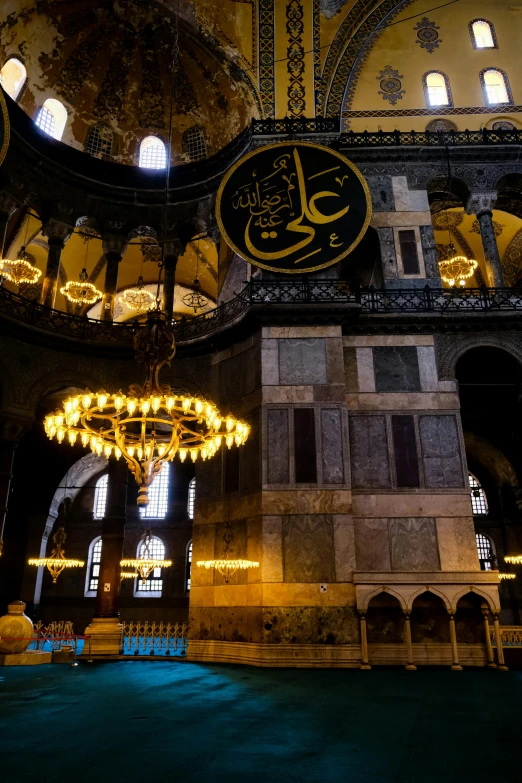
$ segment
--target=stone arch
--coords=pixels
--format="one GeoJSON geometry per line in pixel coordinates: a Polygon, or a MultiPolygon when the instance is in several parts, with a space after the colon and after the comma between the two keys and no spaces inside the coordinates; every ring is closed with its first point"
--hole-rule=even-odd
{"type": "Polygon", "coordinates": [[[370,602],[380,594],[389,594],[398,600],[402,610],[406,612],[408,609],[407,603],[404,597],[396,590],[387,586],[380,586],[364,597],[362,605],[359,607],[359,611],[363,613],[367,612],[370,602]]]}
{"type": "Polygon", "coordinates": [[[522,173],[513,172],[509,174],[501,176],[497,181],[495,185],[497,192],[497,197],[495,205],[495,209],[503,211],[514,215],[522,219],[522,173]]]}
{"type": "Polygon", "coordinates": [[[474,585],[468,585],[453,596],[451,604],[452,604],[452,611],[456,613],[459,600],[468,594],[471,593],[481,597],[487,604],[492,613],[497,614],[501,611],[500,606],[495,600],[495,597],[484,590],[474,585]]]}
{"type": "Polygon", "coordinates": [[[463,179],[453,176],[448,173],[447,175],[438,175],[429,180],[426,186],[431,212],[436,213],[446,209],[457,208],[465,208],[468,202],[470,194],[470,187],[463,179]]]}
{"type": "Polygon", "coordinates": [[[456,365],[460,357],[470,349],[481,347],[493,347],[504,351],[510,354],[522,365],[522,348],[518,346],[515,339],[511,340],[500,335],[490,334],[483,334],[479,335],[460,335],[456,338],[445,339],[443,335],[436,340],[437,360],[440,380],[456,380],[456,365]]]}
{"type": "Polygon", "coordinates": [[[448,597],[440,590],[430,585],[428,586],[423,585],[408,597],[407,604],[407,611],[411,613],[414,601],[420,596],[426,592],[431,593],[441,599],[447,611],[451,612],[451,603],[448,597]]]}
{"type": "Polygon", "coordinates": [[[464,432],[464,438],[466,453],[473,461],[484,468],[488,474],[494,477],[500,486],[506,483],[514,488],[518,488],[519,482],[516,472],[512,464],[500,450],[488,441],[470,432],[464,432]]]}
{"type": "Polygon", "coordinates": [[[29,387],[25,397],[25,403],[27,407],[31,412],[35,412],[41,400],[61,390],[69,387],[83,389],[89,388],[93,390],[103,387],[103,382],[99,379],[85,372],[78,368],[74,368],[70,370],[60,369],[42,376],[29,387]]]}

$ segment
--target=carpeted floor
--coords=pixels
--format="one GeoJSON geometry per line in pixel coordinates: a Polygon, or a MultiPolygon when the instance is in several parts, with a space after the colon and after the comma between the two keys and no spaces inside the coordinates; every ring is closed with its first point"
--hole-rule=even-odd
{"type": "Polygon", "coordinates": [[[0,669],[0,780],[5,783],[72,780],[76,783],[135,783],[270,781],[328,783],[332,781],[350,782],[445,783],[520,779],[520,729],[522,714],[522,672],[422,670],[409,673],[401,669],[345,670],[276,670],[170,662],[125,661],[121,662],[0,669]]]}

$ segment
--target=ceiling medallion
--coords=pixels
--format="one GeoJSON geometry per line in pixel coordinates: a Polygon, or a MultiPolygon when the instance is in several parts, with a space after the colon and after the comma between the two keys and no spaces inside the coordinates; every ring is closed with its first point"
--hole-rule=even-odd
{"type": "Polygon", "coordinates": [[[230,579],[237,570],[245,570],[259,567],[259,562],[229,557],[233,541],[235,537],[230,522],[227,521],[224,527],[223,540],[225,544],[223,558],[204,561],[197,561],[197,566],[208,570],[212,569],[216,570],[223,576],[225,583],[229,583],[230,579]]]}
{"type": "Polygon", "coordinates": [[[140,274],[136,286],[125,290],[125,291],[118,296],[119,302],[125,305],[128,309],[139,312],[143,312],[154,307],[156,300],[152,292],[146,289],[143,277],[140,274]]]}
{"type": "Polygon", "coordinates": [[[38,281],[42,273],[37,267],[30,263],[27,259],[26,247],[22,246],[17,256],[16,260],[0,259],[0,275],[19,287],[22,283],[33,284],[38,281]]]}
{"type": "Polygon", "coordinates": [[[196,277],[193,283],[193,290],[188,294],[182,297],[182,301],[186,306],[194,309],[194,313],[197,313],[198,309],[201,309],[208,303],[208,299],[200,293],[201,287],[198,277],[196,277]]]}
{"type": "Polygon", "coordinates": [[[113,395],[102,390],[95,394],[89,392],[64,399],[63,408],[45,417],[44,426],[48,437],[62,443],[67,435],[68,442],[73,446],[79,437],[84,447],[90,447],[93,453],[108,458],[113,454],[118,459],[123,456],[139,487],[138,506],[148,505],[148,489],[155,476],[160,473],[164,463],[173,459],[177,454],[182,462],[189,456],[194,463],[199,455],[204,460],[215,455],[224,440],[228,448],[245,444],[250,430],[250,426],[230,415],[224,417],[212,402],[202,398],[177,394],[168,386],[159,385],[159,373],[165,364],[169,365],[175,353],[174,336],[167,326],[165,313],[158,310],[148,312],[146,325],[137,331],[134,342],[137,363],[146,365],[147,373],[144,385],[132,384],[127,395],[119,391],[113,395]]]}
{"type": "Polygon", "coordinates": [[[52,551],[51,557],[37,558],[28,559],[28,564],[39,567],[46,566],[50,573],[54,584],[59,576],[65,568],[74,567],[82,567],[86,564],[82,560],[70,559],[66,559],[63,549],[63,545],[66,539],[66,534],[63,527],[59,527],[52,540],[55,542],[55,547],[52,551]]]}
{"type": "Polygon", "coordinates": [[[121,572],[121,578],[136,576],[140,576],[143,584],[155,568],[166,568],[172,566],[172,561],[158,559],[151,556],[150,547],[152,540],[151,530],[147,528],[141,538],[142,544],[140,548],[140,557],[135,559],[122,559],[119,566],[135,568],[138,573],[130,572],[121,572]]]}
{"type": "Polygon", "coordinates": [[[70,281],[60,288],[60,292],[72,303],[87,304],[92,304],[102,298],[102,292],[96,288],[93,284],[88,281],[88,276],[87,269],[83,268],[79,275],[79,281],[70,281]]]}

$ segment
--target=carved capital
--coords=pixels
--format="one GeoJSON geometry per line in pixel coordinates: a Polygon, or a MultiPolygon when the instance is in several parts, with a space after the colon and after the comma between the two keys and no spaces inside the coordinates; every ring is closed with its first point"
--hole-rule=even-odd
{"type": "Polygon", "coordinates": [[[59,243],[64,244],[72,233],[72,229],[67,225],[61,222],[51,218],[43,224],[42,231],[43,235],[47,237],[49,244],[54,243],[59,243]]]}
{"type": "Polygon", "coordinates": [[[183,242],[178,238],[170,240],[167,240],[165,244],[165,258],[169,257],[174,257],[179,258],[184,254],[186,249],[187,243],[183,242]]]}
{"type": "Polygon", "coordinates": [[[0,213],[4,213],[9,217],[13,214],[16,209],[18,205],[15,199],[11,195],[4,191],[0,191],[0,213]]]}
{"type": "Polygon", "coordinates": [[[102,243],[103,251],[106,256],[110,254],[119,254],[120,258],[124,254],[127,244],[127,237],[120,235],[104,234],[102,238],[102,243]]]}
{"type": "Polygon", "coordinates": [[[4,415],[0,417],[0,441],[11,443],[14,449],[18,443],[23,434],[30,428],[32,421],[24,418],[12,415],[4,415]]]}
{"type": "Polygon", "coordinates": [[[487,192],[472,192],[469,197],[466,207],[467,214],[471,215],[475,215],[478,217],[483,213],[492,211],[496,202],[497,196],[497,191],[489,191],[487,192]]]}

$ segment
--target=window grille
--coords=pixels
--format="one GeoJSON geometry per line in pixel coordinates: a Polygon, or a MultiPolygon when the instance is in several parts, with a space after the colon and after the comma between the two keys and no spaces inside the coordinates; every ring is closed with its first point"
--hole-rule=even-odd
{"type": "Polygon", "coordinates": [[[166,149],[164,144],[160,138],[153,136],[145,137],[140,146],[139,166],[144,168],[155,169],[165,169],[166,165],[166,149]]]}
{"type": "Polygon", "coordinates": [[[188,500],[187,509],[189,518],[193,520],[194,514],[195,497],[196,485],[196,479],[194,478],[189,482],[188,495],[188,500]]]}
{"type": "Polygon", "coordinates": [[[189,592],[191,588],[191,576],[192,554],[192,541],[190,541],[187,551],[186,575],[186,592],[189,592]]]}
{"type": "Polygon", "coordinates": [[[446,78],[441,72],[430,72],[425,77],[425,84],[428,106],[446,106],[450,105],[448,85],[446,78]]]}
{"type": "Polygon", "coordinates": [[[149,490],[149,504],[145,507],[140,509],[140,515],[144,518],[165,518],[168,510],[168,500],[170,477],[170,463],[164,463],[162,470],[153,480],[149,490]]]}
{"type": "Polygon", "coordinates": [[[500,71],[496,69],[487,69],[482,73],[483,85],[487,105],[494,105],[510,103],[510,98],[504,74],[500,71]]]}
{"type": "Polygon", "coordinates": [[[88,584],[87,588],[88,592],[97,592],[101,559],[102,543],[102,539],[98,538],[92,543],[90,549],[91,549],[89,563],[88,584]]]}
{"type": "Polygon", "coordinates": [[[191,161],[197,161],[206,158],[207,156],[205,140],[202,128],[198,126],[195,126],[185,131],[182,136],[182,151],[188,156],[191,161]]]}
{"type": "Polygon", "coordinates": [[[18,98],[27,78],[26,68],[22,62],[13,56],[7,60],[0,71],[0,83],[9,96],[14,100],[18,98]]]}
{"type": "Polygon", "coordinates": [[[495,558],[492,541],[489,537],[481,533],[477,533],[476,536],[477,551],[481,569],[488,571],[495,568],[495,558]]]}
{"type": "Polygon", "coordinates": [[[469,474],[469,482],[471,489],[471,495],[473,515],[484,515],[488,514],[488,507],[485,493],[477,479],[471,474],[469,474]]]}
{"type": "Polygon", "coordinates": [[[108,477],[107,473],[96,482],[93,511],[93,515],[95,519],[104,519],[107,499],[108,477]]]}
{"type": "Polygon", "coordinates": [[[105,126],[95,125],[90,128],[85,146],[85,151],[90,154],[97,156],[102,154],[111,155],[113,146],[113,133],[111,129],[105,126]]]}
{"type": "Polygon", "coordinates": [[[472,23],[472,30],[473,40],[475,48],[479,49],[496,48],[496,44],[493,27],[490,23],[484,20],[477,20],[472,23]]]}
{"type": "Polygon", "coordinates": [[[52,113],[44,106],[42,106],[39,111],[36,120],[36,124],[43,132],[52,137],[54,137],[56,132],[56,125],[54,117],[52,113]]]}
{"type": "MultiPolygon", "coordinates": [[[[144,592],[151,593],[161,593],[163,584],[162,573],[162,568],[154,568],[150,575],[144,581],[139,576],[135,581],[135,594],[144,592]]],[[[161,560],[165,559],[165,547],[160,538],[152,537],[149,543],[148,551],[145,548],[145,543],[141,541],[138,550],[138,558],[145,559],[151,558],[161,560]]]]}

